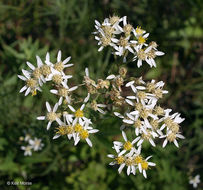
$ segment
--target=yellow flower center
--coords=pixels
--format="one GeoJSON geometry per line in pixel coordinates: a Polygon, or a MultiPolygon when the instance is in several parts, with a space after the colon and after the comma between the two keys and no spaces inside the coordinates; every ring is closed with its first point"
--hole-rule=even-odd
{"type": "Polygon", "coordinates": [[[103,46],[108,46],[111,42],[111,38],[102,37],[101,40],[103,46]]]}
{"type": "Polygon", "coordinates": [[[140,49],[137,53],[138,58],[141,60],[145,60],[146,58],[146,54],[143,49],[140,49]]]}
{"type": "Polygon", "coordinates": [[[62,76],[58,74],[54,75],[53,75],[52,79],[54,83],[59,84],[57,85],[61,84],[62,80],[62,76]]]}
{"type": "Polygon", "coordinates": [[[139,119],[134,122],[134,127],[136,128],[140,128],[141,126],[141,121],[139,119]]]}
{"type": "Polygon", "coordinates": [[[75,113],[75,117],[78,117],[79,118],[84,116],[84,114],[82,110],[78,109],[75,113]]]}
{"type": "Polygon", "coordinates": [[[116,157],[115,159],[118,164],[122,164],[125,160],[123,156],[118,156],[120,157],[116,157]]]}
{"type": "Polygon", "coordinates": [[[81,139],[85,139],[88,138],[89,134],[87,130],[82,129],[79,134],[81,138],[81,139]]]}
{"type": "Polygon", "coordinates": [[[84,129],[83,128],[80,124],[76,124],[74,127],[75,132],[80,132],[84,129]]]}
{"type": "Polygon", "coordinates": [[[68,90],[66,88],[62,87],[61,86],[58,90],[59,97],[60,96],[66,97],[68,94],[68,90]]]}
{"type": "Polygon", "coordinates": [[[44,76],[49,76],[47,75],[51,74],[51,70],[49,66],[48,65],[44,65],[41,67],[41,71],[44,76]]]}
{"type": "Polygon", "coordinates": [[[147,38],[145,38],[141,36],[139,36],[138,39],[138,43],[140,44],[144,44],[145,43],[147,38]]]}
{"type": "Polygon", "coordinates": [[[59,130],[55,133],[62,135],[62,136],[67,134],[66,131],[66,126],[60,126],[56,129],[59,130]]]}
{"type": "Polygon", "coordinates": [[[124,145],[124,149],[127,150],[131,150],[132,146],[131,142],[127,141],[124,145]]]}
{"type": "Polygon", "coordinates": [[[125,161],[126,166],[130,166],[133,165],[133,159],[131,158],[127,158],[125,161]]]}
{"type": "Polygon", "coordinates": [[[176,134],[174,133],[170,133],[167,137],[167,139],[170,141],[168,142],[173,142],[176,138],[176,134]]]}
{"type": "Polygon", "coordinates": [[[36,68],[33,72],[33,74],[34,78],[38,78],[36,79],[40,78],[41,74],[41,72],[40,68],[36,68]]]}
{"type": "Polygon", "coordinates": [[[137,27],[136,30],[137,35],[142,35],[144,31],[144,30],[141,29],[141,27],[137,27]]]}
{"type": "Polygon", "coordinates": [[[141,156],[136,156],[134,159],[134,163],[137,164],[142,163],[143,160],[141,156]]]}
{"type": "Polygon", "coordinates": [[[37,81],[34,79],[31,78],[27,80],[26,83],[28,87],[33,88],[37,86],[37,81]]]}
{"type": "Polygon", "coordinates": [[[55,121],[57,117],[57,114],[53,112],[48,112],[46,116],[47,120],[51,121],[55,121]]]}
{"type": "Polygon", "coordinates": [[[148,162],[144,160],[145,161],[142,161],[141,165],[143,170],[147,170],[148,168],[148,162]]]}
{"type": "Polygon", "coordinates": [[[123,47],[126,47],[128,44],[128,40],[125,38],[121,37],[119,41],[119,45],[123,47]]]}
{"type": "Polygon", "coordinates": [[[54,69],[55,69],[60,72],[62,72],[64,68],[64,66],[63,62],[59,62],[54,65],[54,69]]]}

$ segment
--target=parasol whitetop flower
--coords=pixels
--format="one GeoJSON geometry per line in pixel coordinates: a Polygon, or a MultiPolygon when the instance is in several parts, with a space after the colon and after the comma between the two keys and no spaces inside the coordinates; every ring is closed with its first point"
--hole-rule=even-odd
{"type": "Polygon", "coordinates": [[[78,87],[79,86],[74,86],[70,88],[68,87],[67,83],[64,82],[62,87],[61,85],[57,90],[55,89],[51,89],[50,92],[59,96],[60,96],[58,103],[60,105],[62,104],[63,98],[65,98],[67,102],[68,103],[70,104],[71,103],[71,99],[69,95],[70,93],[71,92],[77,89],[78,87]]]}
{"type": "Polygon", "coordinates": [[[128,151],[132,152],[133,150],[134,152],[134,146],[133,146],[140,138],[141,137],[136,137],[132,142],[128,141],[126,134],[123,130],[122,133],[122,135],[125,142],[126,143],[118,142],[120,141],[115,141],[113,142],[114,146],[114,150],[115,148],[116,152],[119,152],[118,156],[120,156],[124,154],[128,151]],[[121,152],[120,149],[121,149],[123,148],[123,149],[121,152]]]}
{"type": "Polygon", "coordinates": [[[29,142],[30,145],[33,149],[35,151],[41,150],[44,145],[41,141],[43,140],[36,138],[33,139],[35,140],[30,139],[29,142]]]}
{"type": "Polygon", "coordinates": [[[30,150],[32,150],[32,146],[28,145],[29,146],[21,146],[21,149],[24,150],[24,156],[31,156],[32,155],[32,151],[30,150]]]}
{"type": "Polygon", "coordinates": [[[193,185],[193,188],[197,188],[197,187],[200,182],[200,175],[199,174],[194,177],[193,178],[191,177],[189,181],[190,182],[188,183],[193,185]]]}
{"type": "Polygon", "coordinates": [[[40,116],[36,118],[39,120],[47,120],[49,121],[47,125],[47,129],[48,131],[52,123],[52,122],[56,121],[59,125],[63,122],[60,120],[60,118],[59,114],[56,113],[57,110],[59,105],[58,104],[58,103],[55,104],[52,110],[51,107],[49,103],[47,101],[46,103],[46,107],[48,112],[46,116],[40,116]]]}
{"type": "Polygon", "coordinates": [[[85,140],[90,147],[92,147],[92,143],[90,139],[89,140],[89,135],[95,133],[96,133],[100,130],[96,129],[94,129],[88,125],[91,123],[87,121],[89,120],[86,120],[84,121],[82,126],[84,126],[79,130],[78,130],[75,137],[75,141],[74,145],[76,146],[81,139],[85,140]]]}
{"type": "Polygon", "coordinates": [[[31,77],[31,72],[30,72],[26,70],[22,69],[22,73],[23,71],[24,76],[20,75],[17,76],[22,80],[26,82],[26,85],[21,88],[19,92],[20,92],[20,93],[25,91],[25,96],[27,96],[31,91],[31,93],[35,93],[37,89],[38,90],[41,91],[41,88],[39,87],[38,80],[35,79],[31,77]]]}

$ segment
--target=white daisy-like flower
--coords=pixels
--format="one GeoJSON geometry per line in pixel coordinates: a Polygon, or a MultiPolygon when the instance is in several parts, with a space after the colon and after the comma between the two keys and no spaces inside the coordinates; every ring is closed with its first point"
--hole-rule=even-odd
{"type": "Polygon", "coordinates": [[[72,64],[66,64],[70,61],[71,57],[70,56],[66,58],[66,59],[62,61],[62,55],[61,50],[59,50],[57,56],[57,63],[56,63],[53,65],[54,69],[60,72],[62,73],[60,74],[64,74],[63,71],[64,69],[70,67],[74,65],[72,64]]]}
{"type": "Polygon", "coordinates": [[[94,100],[91,104],[91,107],[95,110],[93,111],[97,111],[101,113],[102,114],[104,114],[107,113],[100,108],[104,108],[108,107],[104,104],[99,104],[95,101],[94,100]]]}
{"type": "Polygon", "coordinates": [[[34,65],[27,61],[26,63],[28,66],[32,71],[32,73],[31,73],[33,77],[33,78],[37,79],[40,86],[42,86],[44,82],[45,84],[46,82],[44,76],[42,75],[41,68],[43,65],[42,61],[39,56],[36,56],[37,63],[37,67],[34,66],[34,65]]]}
{"type": "Polygon", "coordinates": [[[33,149],[34,151],[38,151],[41,150],[44,145],[41,141],[43,140],[36,138],[34,138],[34,140],[31,139],[30,138],[29,143],[33,149]]]}
{"type": "Polygon", "coordinates": [[[32,146],[28,145],[29,146],[21,146],[21,149],[24,150],[24,156],[31,156],[32,155],[32,151],[30,150],[32,150],[32,146]]]}
{"type": "Polygon", "coordinates": [[[152,49],[154,48],[149,47],[144,51],[147,53],[147,57],[145,61],[152,67],[154,67],[152,66],[156,67],[156,63],[154,59],[158,56],[162,56],[166,53],[156,50],[152,49]]]}
{"type": "Polygon", "coordinates": [[[115,150],[117,151],[115,152],[119,152],[118,156],[120,156],[124,154],[128,151],[132,152],[134,151],[134,147],[132,146],[141,138],[139,137],[135,138],[132,142],[128,141],[126,134],[123,130],[122,133],[122,135],[125,142],[126,143],[118,142],[120,141],[115,141],[113,142],[115,150]],[[120,149],[123,148],[123,149],[121,152],[120,149]]]}
{"type": "Polygon", "coordinates": [[[56,139],[60,137],[60,136],[67,135],[67,136],[69,140],[73,137],[75,138],[75,133],[73,124],[74,125],[76,125],[72,123],[73,121],[72,116],[71,118],[66,116],[68,115],[67,113],[64,117],[64,121],[62,122],[61,123],[57,128],[57,130],[55,136],[54,135],[53,139],[56,139]],[[66,119],[67,118],[69,119],[66,119]]]}
{"type": "Polygon", "coordinates": [[[31,92],[33,95],[36,91],[37,90],[41,91],[41,90],[39,86],[38,80],[35,79],[31,77],[31,72],[27,71],[23,69],[22,68],[22,73],[23,71],[24,76],[20,75],[17,76],[22,80],[26,82],[26,85],[21,88],[19,92],[20,92],[20,93],[25,91],[25,96],[26,96],[31,92]]]}
{"type": "Polygon", "coordinates": [[[147,140],[147,142],[148,140],[153,147],[154,147],[156,146],[153,139],[159,136],[155,131],[149,130],[147,128],[143,128],[141,129],[142,131],[142,135],[139,141],[138,140],[137,146],[141,146],[143,142],[147,140]]]}
{"type": "MultiPolygon", "coordinates": [[[[79,125],[79,126],[83,127],[77,130],[79,131],[76,131],[76,136],[75,135],[74,141],[75,141],[74,145],[76,146],[81,139],[85,140],[90,147],[92,147],[92,143],[90,139],[89,140],[89,135],[95,133],[96,133],[100,130],[96,129],[94,129],[90,126],[88,125],[91,123],[88,119],[82,122],[79,123],[83,125],[79,125]]],[[[75,130],[76,130],[76,126],[75,125],[75,130]]]]}
{"type": "Polygon", "coordinates": [[[193,185],[193,188],[197,188],[197,187],[200,182],[200,175],[199,174],[197,175],[195,177],[191,178],[190,177],[189,184],[191,184],[193,185]]]}
{"type": "Polygon", "coordinates": [[[155,166],[156,164],[152,162],[148,162],[148,160],[153,156],[151,156],[147,157],[144,161],[143,159],[142,161],[138,163],[138,167],[140,174],[141,172],[146,179],[147,177],[146,170],[150,169],[149,168],[149,166],[155,166]]]}
{"type": "Polygon", "coordinates": [[[58,108],[59,104],[58,106],[58,103],[55,104],[52,110],[51,107],[49,103],[47,101],[46,103],[46,107],[48,112],[46,116],[40,116],[36,118],[39,120],[47,120],[49,121],[47,125],[47,129],[48,131],[50,127],[52,123],[52,122],[56,121],[59,125],[62,123],[59,116],[56,112],[58,108]]]}
{"type": "Polygon", "coordinates": [[[172,142],[176,145],[175,146],[179,148],[178,141],[177,143],[177,138],[184,139],[185,139],[185,137],[179,133],[175,133],[170,130],[168,130],[166,135],[160,136],[160,138],[165,138],[165,139],[162,146],[164,148],[167,144],[168,142],[172,142]]]}
{"type": "Polygon", "coordinates": [[[66,83],[63,83],[64,86],[58,88],[58,90],[54,89],[50,90],[50,92],[59,96],[60,96],[58,103],[60,106],[62,103],[64,97],[69,104],[70,104],[71,100],[69,94],[69,93],[77,89],[78,87],[79,86],[74,86],[70,88],[68,86],[66,83]]]}

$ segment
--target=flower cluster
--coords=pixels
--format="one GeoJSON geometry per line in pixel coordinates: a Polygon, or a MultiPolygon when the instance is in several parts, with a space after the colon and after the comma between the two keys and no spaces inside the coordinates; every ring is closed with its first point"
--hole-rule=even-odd
{"type": "Polygon", "coordinates": [[[117,154],[116,155],[110,154],[108,156],[109,158],[113,158],[115,160],[109,164],[112,165],[119,165],[119,167],[118,172],[121,173],[121,172],[126,165],[127,167],[127,175],[131,175],[129,174],[131,173],[135,175],[136,173],[137,168],[141,174],[142,173],[145,178],[147,178],[147,176],[146,172],[149,168],[151,166],[155,166],[156,164],[152,162],[148,162],[148,161],[151,157],[152,156],[148,156],[145,160],[141,155],[141,146],[140,146],[136,149],[134,145],[139,139],[141,137],[138,137],[132,141],[132,142],[128,140],[125,132],[123,131],[122,130],[122,135],[124,139],[125,142],[124,143],[117,141],[112,142],[114,143],[113,150],[114,148],[117,154]]]}
{"type": "Polygon", "coordinates": [[[67,101],[70,102],[69,93],[70,92],[76,89],[76,87],[69,88],[67,84],[68,79],[73,77],[70,75],[65,75],[64,70],[64,69],[69,67],[73,65],[74,64],[66,64],[70,61],[71,57],[66,58],[63,62],[61,59],[61,51],[59,51],[57,57],[57,61],[54,65],[50,60],[50,56],[48,52],[46,55],[46,59],[45,59],[44,63],[39,56],[36,56],[37,64],[37,66],[35,66],[29,62],[27,62],[27,64],[30,69],[29,71],[22,69],[22,72],[24,76],[20,75],[18,75],[19,78],[26,82],[26,85],[21,88],[20,93],[25,91],[25,95],[26,97],[29,93],[33,93],[31,94],[36,96],[37,90],[41,91],[41,86],[48,81],[52,80],[55,85],[57,89],[58,90],[52,90],[51,92],[61,96],[59,100],[59,104],[63,103],[62,102],[62,97],[66,98],[67,101]]]}
{"type": "Polygon", "coordinates": [[[140,140],[138,142],[138,147],[145,141],[149,141],[153,147],[155,144],[154,139],[158,137],[165,138],[163,144],[164,148],[168,142],[173,142],[178,148],[177,138],[184,138],[180,133],[180,127],[179,125],[184,119],[180,117],[180,113],[175,113],[170,116],[171,109],[164,109],[158,104],[158,100],[163,97],[164,93],[165,94],[169,92],[163,89],[164,84],[163,80],[156,83],[154,79],[150,82],[146,83],[141,79],[143,78],[139,78],[132,81],[128,82],[125,86],[131,89],[132,95],[125,97],[125,102],[129,105],[127,110],[123,115],[118,112],[114,112],[115,115],[123,120],[124,124],[127,124],[131,126],[135,129],[135,135],[140,137],[140,140]]]}
{"type": "MultiPolygon", "coordinates": [[[[75,110],[72,105],[71,93],[79,87],[75,86],[69,88],[68,83],[68,79],[73,77],[70,75],[65,75],[64,69],[73,65],[74,64],[67,64],[71,57],[66,58],[63,62],[61,59],[61,51],[59,51],[57,57],[57,61],[55,64],[51,63],[49,53],[47,53],[45,63],[44,65],[42,61],[37,55],[37,63],[38,67],[37,68],[27,61],[27,65],[32,69],[32,73],[31,71],[22,70],[25,76],[18,75],[22,80],[26,80],[26,85],[19,91],[21,92],[25,89],[27,89],[25,95],[29,94],[29,92],[35,93],[36,90],[40,90],[40,86],[47,81],[51,81],[55,89],[51,89],[50,92],[58,96],[59,98],[58,102],[51,108],[49,102],[46,102],[47,114],[44,116],[40,116],[36,118],[39,120],[48,120],[47,129],[48,131],[52,124],[55,120],[58,125],[56,128],[56,134],[53,138],[55,139],[61,136],[67,135],[68,139],[74,138],[74,145],[77,145],[80,139],[85,139],[89,146],[93,146],[89,138],[89,134],[98,132],[98,129],[93,129],[91,120],[85,117],[83,111],[85,107],[85,103],[89,101],[90,94],[85,98],[83,104],[79,109],[75,110]],[[28,86],[29,80],[35,81],[36,86],[28,86]],[[64,105],[69,109],[65,110],[62,108],[64,105]],[[37,70],[39,75],[35,76],[37,70]],[[59,106],[62,109],[58,110],[59,106]]],[[[102,105],[97,105],[98,107],[102,105]]],[[[102,111],[99,109],[100,113],[102,111]]]]}
{"type": "Polygon", "coordinates": [[[25,146],[21,146],[21,149],[24,150],[24,156],[31,156],[32,154],[32,149],[33,151],[37,151],[41,150],[44,145],[42,142],[42,140],[35,137],[33,140],[29,134],[26,134],[24,138],[23,136],[22,139],[23,141],[29,143],[25,146]]]}
{"type": "MultiPolygon", "coordinates": [[[[92,147],[92,143],[90,139],[91,134],[99,132],[93,126],[92,120],[88,117],[92,111],[104,114],[109,112],[121,119],[123,123],[120,129],[125,142],[113,141],[113,148],[116,152],[116,155],[111,154],[107,155],[114,160],[109,165],[119,165],[118,171],[121,172],[126,165],[128,175],[135,174],[137,169],[146,178],[147,176],[146,171],[151,167],[157,164],[148,161],[151,156],[145,158],[141,152],[143,143],[148,142],[155,148],[157,139],[163,139],[162,147],[164,148],[168,142],[172,142],[178,147],[178,143],[177,139],[183,139],[184,137],[181,133],[179,124],[185,120],[180,117],[180,113],[171,113],[172,109],[166,109],[160,106],[159,101],[168,91],[164,89],[164,81],[156,82],[154,79],[146,83],[142,78],[136,78],[128,76],[127,67],[119,67],[118,74],[111,74],[104,79],[100,78],[96,80],[91,78],[88,68],[85,69],[85,74],[82,83],[71,87],[68,83],[72,75],[66,75],[65,69],[74,64],[67,64],[70,60],[70,56],[62,62],[61,53],[59,50],[56,63],[51,63],[49,53],[47,53],[44,63],[37,55],[37,67],[28,62],[27,64],[31,70],[22,70],[24,76],[18,74],[18,77],[27,83],[19,92],[25,91],[25,96],[31,92],[34,96],[37,90],[41,91],[41,86],[47,82],[52,82],[53,89],[49,91],[59,97],[53,108],[47,100],[46,105],[47,113],[43,116],[36,117],[39,120],[43,120],[47,121],[47,131],[52,126],[56,130],[53,139],[57,139],[61,136],[67,136],[68,139],[74,141],[74,145],[78,144],[80,140],[86,141],[89,146],[92,147]],[[85,98],[76,99],[73,95],[74,90],[85,87],[85,98]],[[132,141],[128,141],[125,131],[131,128],[134,132],[132,141]]],[[[127,16],[121,18],[115,16],[105,19],[101,25],[97,20],[95,27],[97,31],[93,33],[100,46],[99,52],[106,46],[111,46],[113,55],[123,56],[125,62],[129,53],[133,54],[133,61],[137,60],[137,67],[142,66],[142,61],[146,61],[151,67],[156,65],[154,58],[165,53],[158,51],[156,42],[145,43],[149,34],[140,27],[135,28],[127,22],[127,16]]],[[[30,155],[29,146],[21,149],[26,150],[26,155],[30,155]]]]}
{"type": "Polygon", "coordinates": [[[157,43],[153,41],[148,44],[147,43],[147,39],[149,35],[146,31],[142,29],[139,26],[135,28],[130,24],[127,21],[127,17],[125,16],[121,18],[117,16],[113,16],[109,18],[107,18],[101,23],[96,20],[95,19],[95,24],[96,32],[94,32],[95,36],[95,38],[98,42],[99,47],[98,51],[104,50],[102,49],[107,46],[111,46],[113,50],[112,53],[115,55],[124,57],[123,58],[123,62],[126,62],[126,59],[129,54],[129,53],[133,55],[133,61],[137,61],[137,65],[139,68],[142,64],[142,61],[146,61],[150,66],[151,67],[156,67],[156,64],[154,59],[158,56],[160,56],[164,55],[164,53],[160,51],[157,50],[157,43]]]}

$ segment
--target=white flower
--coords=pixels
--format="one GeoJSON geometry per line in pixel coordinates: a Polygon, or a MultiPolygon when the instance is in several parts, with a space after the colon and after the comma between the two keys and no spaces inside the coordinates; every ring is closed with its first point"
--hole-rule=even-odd
{"type": "Polygon", "coordinates": [[[59,96],[60,96],[58,103],[60,106],[62,103],[64,97],[69,104],[70,104],[71,100],[69,96],[69,93],[77,89],[78,87],[79,86],[74,86],[70,88],[68,86],[66,83],[63,83],[64,86],[58,88],[58,90],[54,89],[50,90],[50,92],[59,96]]]}
{"type": "Polygon", "coordinates": [[[47,101],[46,103],[46,107],[48,112],[46,116],[40,116],[36,118],[39,120],[45,120],[45,119],[49,121],[47,125],[47,129],[48,131],[53,121],[57,121],[58,124],[61,124],[62,123],[60,119],[59,118],[59,117],[56,112],[58,108],[58,103],[56,103],[52,110],[50,105],[47,101]]]}
{"type": "Polygon", "coordinates": [[[189,181],[190,182],[188,183],[193,185],[193,188],[197,188],[198,184],[199,182],[200,184],[200,175],[196,175],[195,177],[190,179],[189,181]]]}
{"type": "Polygon", "coordinates": [[[24,156],[31,156],[32,155],[32,151],[30,150],[32,150],[32,146],[28,145],[29,146],[21,146],[21,149],[24,150],[24,156]]]}
{"type": "Polygon", "coordinates": [[[35,140],[30,139],[29,142],[29,143],[34,150],[35,151],[41,150],[44,145],[41,141],[41,139],[35,138],[33,139],[35,140]]]}
{"type": "Polygon", "coordinates": [[[138,163],[138,167],[140,174],[141,172],[146,179],[147,177],[146,170],[150,169],[149,168],[149,166],[155,166],[156,164],[152,162],[148,162],[148,160],[153,156],[151,156],[147,157],[144,161],[143,159],[142,161],[138,163]]]}
{"type": "Polygon", "coordinates": [[[26,85],[21,88],[20,93],[24,91],[25,91],[25,96],[27,96],[30,92],[34,94],[36,91],[37,90],[41,91],[40,86],[39,88],[38,80],[35,79],[31,77],[31,72],[27,71],[23,69],[22,70],[22,71],[24,75],[25,76],[19,75],[17,76],[22,80],[26,82],[26,85]]]}
{"type": "Polygon", "coordinates": [[[177,148],[178,147],[179,147],[177,140],[177,138],[183,139],[186,138],[182,135],[178,133],[177,134],[175,133],[170,130],[168,130],[166,135],[160,136],[160,138],[165,138],[165,139],[162,146],[164,148],[167,144],[169,142],[173,142],[177,148]]]}
{"type": "Polygon", "coordinates": [[[62,61],[61,57],[62,57],[61,49],[60,51],[59,49],[57,56],[57,63],[53,65],[54,69],[62,73],[63,73],[64,68],[67,68],[73,66],[73,64],[66,64],[70,61],[71,57],[67,57],[66,59],[62,61]]]}
{"type": "Polygon", "coordinates": [[[92,143],[90,139],[89,140],[89,135],[95,133],[96,133],[100,130],[96,129],[94,129],[88,125],[90,124],[89,120],[86,120],[80,123],[81,125],[79,126],[83,127],[77,131],[76,132],[75,141],[74,145],[76,146],[81,139],[84,139],[90,147],[92,147],[92,143]]]}
{"type": "Polygon", "coordinates": [[[95,101],[94,100],[91,104],[91,107],[95,110],[93,111],[97,111],[103,114],[107,113],[100,108],[103,108],[107,107],[107,106],[103,104],[99,104],[95,101]]]}
{"type": "Polygon", "coordinates": [[[135,138],[132,142],[128,141],[126,134],[124,131],[122,131],[122,135],[125,142],[126,143],[118,142],[120,141],[115,141],[113,142],[115,150],[117,151],[115,152],[119,152],[118,156],[120,156],[124,154],[128,151],[132,152],[133,150],[134,152],[134,148],[133,145],[141,138],[139,137],[135,138]],[[120,149],[123,148],[123,149],[121,152],[120,149]]]}

